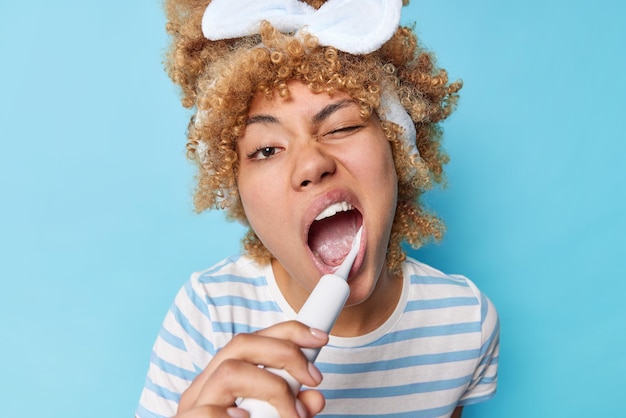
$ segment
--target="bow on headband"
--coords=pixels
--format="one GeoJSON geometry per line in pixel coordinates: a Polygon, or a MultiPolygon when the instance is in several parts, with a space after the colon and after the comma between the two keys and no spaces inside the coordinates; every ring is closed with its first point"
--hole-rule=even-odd
{"type": "MultiPolygon", "coordinates": [[[[269,21],[279,32],[296,33],[302,28],[317,38],[320,45],[331,46],[348,53],[357,55],[370,53],[377,50],[392,37],[399,25],[403,0],[329,0],[317,10],[305,3],[297,0],[212,0],[205,10],[202,21],[202,30],[205,37],[210,40],[230,39],[258,34],[261,21],[269,21]]],[[[394,90],[388,86],[384,86],[379,109],[385,119],[401,126],[405,130],[403,139],[410,149],[412,155],[419,155],[415,142],[416,134],[414,123],[400,102],[394,90]]]]}
{"type": "Polygon", "coordinates": [[[278,31],[290,33],[306,27],[307,32],[317,37],[320,45],[331,46],[348,53],[357,54],[365,54],[375,51],[392,36],[399,24],[402,5],[402,0],[329,0],[317,10],[305,3],[297,0],[213,0],[208,6],[203,16],[202,25],[203,34],[210,40],[227,39],[258,34],[259,23],[264,20],[269,21],[278,31]]]}

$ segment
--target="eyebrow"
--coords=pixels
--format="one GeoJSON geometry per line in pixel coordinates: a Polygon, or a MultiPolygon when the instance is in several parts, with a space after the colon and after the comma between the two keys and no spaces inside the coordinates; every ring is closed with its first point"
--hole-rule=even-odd
{"type": "MultiPolygon", "coordinates": [[[[324,107],[311,118],[311,123],[314,125],[319,123],[323,121],[328,118],[332,114],[340,109],[355,103],[353,99],[344,99],[339,101],[332,103],[324,107]]],[[[264,114],[256,115],[249,117],[246,122],[246,126],[257,123],[270,124],[278,124],[280,123],[279,119],[273,116],[264,114]]]]}
{"type": "Polygon", "coordinates": [[[354,100],[350,99],[345,99],[332,103],[326,106],[313,116],[311,120],[313,124],[318,124],[326,119],[332,114],[338,110],[352,104],[355,104],[354,100]]]}
{"type": "Polygon", "coordinates": [[[274,124],[278,124],[279,120],[275,117],[274,116],[261,114],[262,115],[256,115],[251,117],[247,119],[246,124],[247,125],[249,125],[257,123],[274,124]]]}

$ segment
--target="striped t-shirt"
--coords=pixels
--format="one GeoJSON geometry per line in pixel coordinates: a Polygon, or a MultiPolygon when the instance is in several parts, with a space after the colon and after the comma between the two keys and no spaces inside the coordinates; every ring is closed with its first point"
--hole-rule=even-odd
{"type": "MultiPolygon", "coordinates": [[[[496,391],[499,344],[499,325],[497,313],[491,302],[465,277],[446,274],[409,258],[403,266],[404,285],[398,306],[384,324],[372,332],[362,336],[351,338],[330,337],[329,344],[322,349],[316,363],[325,378],[318,388],[326,398],[326,406],[320,417],[448,417],[457,406],[472,404],[491,398],[496,391]]],[[[166,317],[153,349],[148,374],[136,416],[140,418],[170,417],[175,415],[180,396],[220,349],[237,333],[249,333],[283,321],[294,319],[296,314],[280,293],[270,266],[261,266],[245,256],[227,259],[207,270],[193,275],[180,291],[166,317]]]]}

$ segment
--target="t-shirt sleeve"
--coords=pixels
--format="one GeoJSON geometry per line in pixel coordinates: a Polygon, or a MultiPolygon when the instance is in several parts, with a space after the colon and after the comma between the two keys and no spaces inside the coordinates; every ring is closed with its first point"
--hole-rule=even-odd
{"type": "Polygon", "coordinates": [[[171,417],[175,415],[181,395],[191,384],[194,379],[213,356],[215,351],[211,340],[212,330],[206,327],[210,327],[211,321],[206,319],[209,315],[207,305],[203,301],[199,288],[193,277],[178,293],[165,318],[152,350],[148,372],[138,407],[135,414],[136,418],[154,418],[171,417]]]}
{"type": "Polygon", "coordinates": [[[474,286],[472,286],[480,299],[481,317],[481,345],[480,352],[476,368],[471,381],[466,391],[459,401],[459,405],[467,405],[481,402],[489,399],[495,395],[497,384],[499,352],[499,340],[500,330],[498,314],[493,304],[486,295],[482,293],[474,286]]]}

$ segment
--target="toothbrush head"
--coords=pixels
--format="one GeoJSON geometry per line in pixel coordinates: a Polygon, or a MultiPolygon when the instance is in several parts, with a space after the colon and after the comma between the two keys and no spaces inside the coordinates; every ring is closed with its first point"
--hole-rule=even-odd
{"type": "Polygon", "coordinates": [[[357,232],[354,239],[351,249],[346,257],[340,266],[335,270],[334,274],[342,278],[347,281],[350,271],[360,248],[360,244],[362,232],[363,227],[361,226],[357,232]]]}

